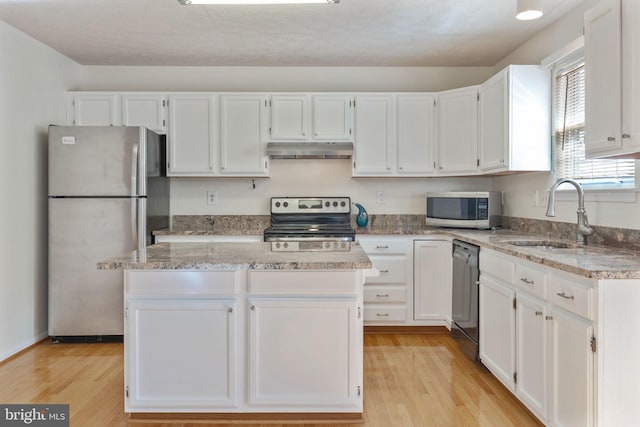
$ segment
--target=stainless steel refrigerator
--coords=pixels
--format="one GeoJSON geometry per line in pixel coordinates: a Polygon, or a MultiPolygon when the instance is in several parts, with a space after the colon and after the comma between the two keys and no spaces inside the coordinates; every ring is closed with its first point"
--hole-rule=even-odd
{"type": "Polygon", "coordinates": [[[48,333],[52,339],[60,341],[98,341],[123,335],[123,271],[97,270],[97,263],[111,257],[124,254],[152,243],[151,230],[168,227],[169,221],[169,182],[166,176],[165,137],[141,127],[50,126],[48,146],[49,207],[48,298],[48,333]]]}

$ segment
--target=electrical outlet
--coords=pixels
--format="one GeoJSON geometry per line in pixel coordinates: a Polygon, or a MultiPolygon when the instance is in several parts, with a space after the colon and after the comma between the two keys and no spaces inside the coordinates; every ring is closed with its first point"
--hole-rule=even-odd
{"type": "Polygon", "coordinates": [[[382,191],[377,191],[377,203],[379,204],[383,204],[384,202],[384,192],[382,191]]]}
{"type": "Polygon", "coordinates": [[[542,203],[546,205],[548,203],[549,199],[549,190],[544,190],[542,193],[542,203]]]}
{"type": "Polygon", "coordinates": [[[210,205],[216,205],[218,200],[217,193],[217,191],[207,191],[207,204],[210,205]]]}

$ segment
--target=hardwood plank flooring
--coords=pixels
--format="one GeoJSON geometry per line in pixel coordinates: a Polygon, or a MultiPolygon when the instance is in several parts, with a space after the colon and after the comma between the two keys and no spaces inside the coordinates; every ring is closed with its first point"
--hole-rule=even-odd
{"type": "MultiPolygon", "coordinates": [[[[364,367],[364,424],[339,424],[346,427],[389,427],[394,426],[447,427],[469,426],[508,427],[542,426],[528,410],[513,397],[492,375],[465,357],[448,334],[365,334],[364,339],[365,346],[364,367]]],[[[130,419],[123,411],[123,343],[79,344],[55,344],[45,341],[0,364],[0,404],[43,403],[70,403],[71,426],[116,426],[201,427],[207,425],[239,425],[266,426],[267,424],[242,421],[217,423],[173,420],[161,423],[130,419]]],[[[283,422],[277,424],[269,423],[268,427],[301,425],[297,422],[283,422]]],[[[321,427],[329,424],[319,423],[310,425],[321,427]]]]}

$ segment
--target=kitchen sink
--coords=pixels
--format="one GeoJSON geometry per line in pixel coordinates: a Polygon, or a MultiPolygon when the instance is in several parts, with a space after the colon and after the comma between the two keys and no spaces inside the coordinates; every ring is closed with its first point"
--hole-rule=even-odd
{"type": "Polygon", "coordinates": [[[533,239],[531,240],[520,240],[504,241],[503,243],[515,246],[535,249],[544,250],[567,249],[575,249],[580,246],[574,243],[557,241],[549,240],[541,240],[533,239]]]}

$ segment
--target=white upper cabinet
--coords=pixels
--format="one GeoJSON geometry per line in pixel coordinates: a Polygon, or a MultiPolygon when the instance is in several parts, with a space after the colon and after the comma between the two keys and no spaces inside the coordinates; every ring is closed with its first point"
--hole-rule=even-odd
{"type": "Polygon", "coordinates": [[[435,135],[435,115],[436,103],[434,94],[399,94],[397,98],[397,174],[405,176],[426,176],[435,174],[435,159],[434,155],[435,135]]]}
{"type": "Polygon", "coordinates": [[[353,140],[353,96],[341,94],[283,94],[271,96],[271,125],[269,135],[269,140],[280,141],[348,141],[353,140]]]}
{"type": "Polygon", "coordinates": [[[482,171],[496,172],[515,171],[550,171],[551,163],[550,72],[538,66],[522,65],[511,65],[502,70],[479,87],[478,167],[482,171]]]}
{"type": "Polygon", "coordinates": [[[316,140],[343,141],[353,140],[352,121],[353,123],[353,111],[352,107],[353,101],[353,96],[335,95],[312,95],[312,132],[311,137],[316,140]]]}
{"type": "Polygon", "coordinates": [[[216,174],[216,157],[217,135],[215,131],[217,129],[218,117],[217,107],[218,97],[214,95],[204,93],[202,94],[178,94],[169,96],[169,134],[168,138],[169,154],[169,175],[205,176],[216,174]]]}
{"type": "Polygon", "coordinates": [[[304,140],[309,138],[308,123],[308,109],[309,99],[305,93],[300,95],[273,95],[270,102],[271,108],[271,116],[270,139],[275,140],[293,140],[297,141],[304,140]]]}
{"type": "Polygon", "coordinates": [[[640,18],[640,4],[634,0],[604,0],[586,12],[584,24],[585,42],[585,73],[586,85],[585,134],[586,156],[591,158],[604,157],[636,158],[640,156],[640,68],[640,30],[636,24],[640,18]]]}
{"type": "Polygon", "coordinates": [[[117,94],[108,92],[102,93],[88,93],[70,93],[68,97],[67,116],[67,124],[78,126],[118,126],[122,124],[119,102],[119,98],[117,94]]]}
{"type": "Polygon", "coordinates": [[[353,176],[379,176],[391,175],[395,166],[395,154],[394,150],[396,142],[395,101],[395,95],[379,94],[364,94],[355,96],[356,109],[355,114],[355,136],[353,165],[354,167],[353,176]]]}
{"type": "Polygon", "coordinates": [[[267,106],[267,97],[259,94],[245,94],[241,95],[221,95],[221,119],[220,126],[221,136],[220,147],[221,167],[220,172],[225,175],[256,176],[266,176],[268,164],[265,150],[267,106]]]}
{"type": "Polygon", "coordinates": [[[441,92],[438,97],[438,150],[437,173],[445,175],[466,175],[476,173],[478,160],[477,152],[478,128],[478,86],[473,86],[441,92]]]}
{"type": "Polygon", "coordinates": [[[167,129],[167,97],[162,94],[156,94],[151,93],[147,94],[122,94],[122,124],[128,126],[144,126],[158,133],[165,133],[167,129]]]}

